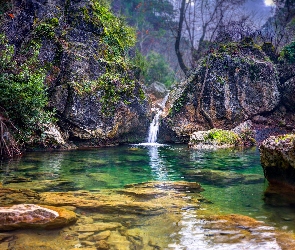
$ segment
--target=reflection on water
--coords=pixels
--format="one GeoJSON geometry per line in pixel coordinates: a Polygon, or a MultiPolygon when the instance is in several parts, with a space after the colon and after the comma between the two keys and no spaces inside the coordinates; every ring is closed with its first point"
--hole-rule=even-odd
{"type": "Polygon", "coordinates": [[[276,241],[274,229],[275,228],[262,226],[255,229],[256,230],[255,234],[260,236],[256,238],[254,237],[249,241],[238,228],[225,229],[221,229],[215,226],[214,225],[214,221],[210,226],[209,222],[199,218],[196,211],[192,210],[182,212],[182,220],[178,223],[181,228],[180,231],[170,236],[174,241],[168,245],[169,249],[182,250],[202,250],[206,249],[223,250],[249,249],[266,250],[280,250],[281,248],[276,241]],[[234,242],[236,244],[228,244],[234,242]]]}
{"type": "MultiPolygon", "coordinates": [[[[205,190],[202,194],[208,203],[202,204],[202,208],[216,213],[227,214],[233,213],[246,215],[266,222],[271,226],[289,231],[294,230],[295,210],[285,201],[274,199],[269,196],[265,199],[264,192],[268,185],[264,178],[260,162],[259,152],[256,148],[245,150],[232,150],[198,151],[189,149],[185,146],[179,145],[172,146],[157,144],[141,144],[111,148],[103,148],[98,150],[42,153],[28,153],[21,159],[8,162],[2,162],[0,176],[2,184],[6,187],[19,189],[28,188],[41,192],[46,191],[62,191],[81,190],[98,191],[123,188],[127,184],[155,181],[180,181],[199,182],[205,190]]],[[[214,231],[214,227],[207,228],[195,209],[184,209],[178,216],[175,225],[171,226],[169,234],[165,231],[168,249],[250,249],[249,242],[241,240],[238,244],[231,246],[226,245],[227,238],[214,231]]],[[[254,243],[257,249],[280,249],[272,237],[273,229],[260,234],[269,239],[254,243]]],[[[236,232],[228,232],[227,236],[233,237],[240,234],[236,232]]],[[[137,218],[138,229],[145,223],[140,224],[137,218]]],[[[147,221],[152,218],[145,218],[141,221],[147,221]]]]}
{"type": "Polygon", "coordinates": [[[152,146],[148,148],[148,152],[150,157],[150,164],[151,170],[155,180],[162,181],[167,181],[169,180],[168,175],[168,171],[166,167],[166,165],[164,161],[164,158],[160,157],[159,152],[159,148],[157,147],[152,146]]]}

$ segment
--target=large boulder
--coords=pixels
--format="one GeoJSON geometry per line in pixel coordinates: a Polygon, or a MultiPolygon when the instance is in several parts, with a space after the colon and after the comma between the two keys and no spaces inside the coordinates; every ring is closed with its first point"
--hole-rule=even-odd
{"type": "Polygon", "coordinates": [[[293,112],[295,111],[295,76],[290,79],[282,84],[281,83],[281,87],[280,91],[282,96],[282,104],[289,110],[293,112]]]}
{"type": "Polygon", "coordinates": [[[76,222],[77,218],[75,213],[71,211],[61,208],[49,206],[42,206],[31,204],[20,204],[18,205],[14,205],[11,207],[0,207],[0,231],[14,230],[17,229],[38,228],[49,229],[60,228],[70,224],[76,222]]]}
{"type": "Polygon", "coordinates": [[[263,141],[260,147],[261,163],[263,168],[266,179],[271,183],[285,185],[290,187],[294,189],[295,187],[295,134],[288,134],[286,135],[276,136],[272,136],[267,139],[263,141]]]}
{"type": "Polygon", "coordinates": [[[239,124],[260,114],[271,111],[278,106],[280,99],[280,94],[278,90],[279,81],[275,66],[258,46],[244,43],[236,44],[231,43],[227,45],[221,45],[217,51],[213,51],[203,58],[198,61],[198,66],[193,70],[188,79],[177,86],[170,93],[167,105],[169,110],[167,115],[163,121],[161,133],[163,134],[162,140],[188,141],[191,132],[205,130],[213,127],[231,129],[239,124]]]}
{"type": "MultiPolygon", "coordinates": [[[[39,60],[46,68],[48,72],[45,82],[48,88],[49,100],[50,107],[56,111],[59,120],[58,124],[61,129],[64,139],[94,146],[141,141],[145,138],[148,130],[149,120],[147,116],[148,105],[141,85],[136,75],[136,70],[122,59],[124,53],[112,51],[112,42],[107,41],[104,19],[99,16],[100,11],[107,10],[99,6],[104,2],[90,0],[76,1],[63,1],[59,0],[45,1],[27,0],[29,1],[14,1],[13,16],[5,15],[2,23],[1,32],[5,33],[9,43],[15,46],[16,54],[21,54],[21,49],[35,42],[40,44],[39,60]]],[[[128,33],[124,39],[128,43],[128,33]]],[[[119,29],[124,29],[122,24],[119,29]]]]}

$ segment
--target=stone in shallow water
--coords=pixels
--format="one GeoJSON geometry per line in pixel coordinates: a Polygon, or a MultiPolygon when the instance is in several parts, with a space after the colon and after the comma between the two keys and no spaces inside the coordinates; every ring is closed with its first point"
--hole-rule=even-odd
{"type": "Polygon", "coordinates": [[[42,206],[31,204],[20,204],[9,207],[0,207],[0,230],[10,230],[28,228],[41,228],[48,229],[59,228],[74,222],[77,220],[76,215],[74,212],[66,210],[67,209],[48,206],[42,206]]]}
{"type": "Polygon", "coordinates": [[[83,225],[78,227],[77,231],[80,232],[98,232],[108,230],[113,230],[117,228],[123,226],[119,223],[106,223],[98,222],[96,223],[89,224],[83,225]]]}
{"type": "Polygon", "coordinates": [[[91,238],[92,240],[97,241],[101,241],[106,239],[111,235],[111,231],[109,230],[105,231],[104,231],[95,235],[92,237],[91,238]]]}

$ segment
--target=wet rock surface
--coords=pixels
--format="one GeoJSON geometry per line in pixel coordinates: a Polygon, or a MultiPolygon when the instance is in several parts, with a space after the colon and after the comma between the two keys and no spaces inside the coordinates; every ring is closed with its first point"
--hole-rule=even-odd
{"type": "Polygon", "coordinates": [[[253,175],[238,174],[227,171],[213,170],[188,170],[185,174],[186,178],[191,179],[193,179],[199,182],[211,184],[212,183],[217,186],[226,187],[230,185],[237,185],[243,183],[244,185],[258,183],[262,183],[264,182],[264,178],[263,178],[259,175],[251,174],[253,175]]]}
{"type": "Polygon", "coordinates": [[[31,204],[21,204],[17,205],[14,205],[10,207],[0,207],[0,231],[3,231],[21,229],[36,228],[51,229],[60,228],[73,223],[77,220],[75,213],[67,210],[63,208],[48,206],[42,206],[31,204]]]}
{"type": "Polygon", "coordinates": [[[279,136],[272,136],[262,142],[261,147],[260,145],[261,164],[263,168],[265,176],[269,182],[274,184],[278,183],[289,186],[293,189],[295,188],[295,135],[291,134],[279,136]]]}
{"type": "MultiPolygon", "coordinates": [[[[205,209],[198,209],[202,206],[201,187],[196,182],[150,182],[127,185],[124,189],[95,192],[80,191],[63,193],[38,193],[37,199],[38,204],[48,204],[70,209],[75,211],[77,215],[77,222],[73,225],[60,229],[51,230],[49,234],[47,230],[20,230],[0,234],[0,249],[7,249],[72,249],[127,249],[176,249],[180,248],[195,249],[206,249],[210,246],[214,246],[214,249],[237,249],[232,247],[263,249],[291,249],[295,246],[292,234],[278,232],[273,228],[246,216],[236,215],[217,215],[205,209]]],[[[2,191],[2,201],[11,204],[13,200],[5,199],[2,191]]],[[[23,195],[16,191],[19,196],[23,195]]]]}

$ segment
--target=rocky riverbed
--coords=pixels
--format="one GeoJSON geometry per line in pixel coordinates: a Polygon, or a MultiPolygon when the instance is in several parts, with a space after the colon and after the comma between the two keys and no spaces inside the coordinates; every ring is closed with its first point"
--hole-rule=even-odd
{"type": "Polygon", "coordinates": [[[293,234],[278,231],[262,222],[258,221],[249,217],[235,214],[216,214],[212,211],[206,209],[206,201],[201,195],[202,187],[194,182],[186,182],[151,182],[128,185],[124,189],[110,190],[98,192],[79,191],[71,192],[47,192],[39,193],[28,190],[17,190],[2,188],[0,194],[1,204],[8,206],[17,203],[27,202],[56,207],[76,214],[77,222],[69,226],[54,230],[34,229],[21,229],[14,231],[7,231],[3,226],[0,235],[0,249],[7,249],[97,249],[183,249],[208,249],[211,245],[216,249],[234,249],[242,247],[261,249],[295,249],[295,240],[293,234]]]}

